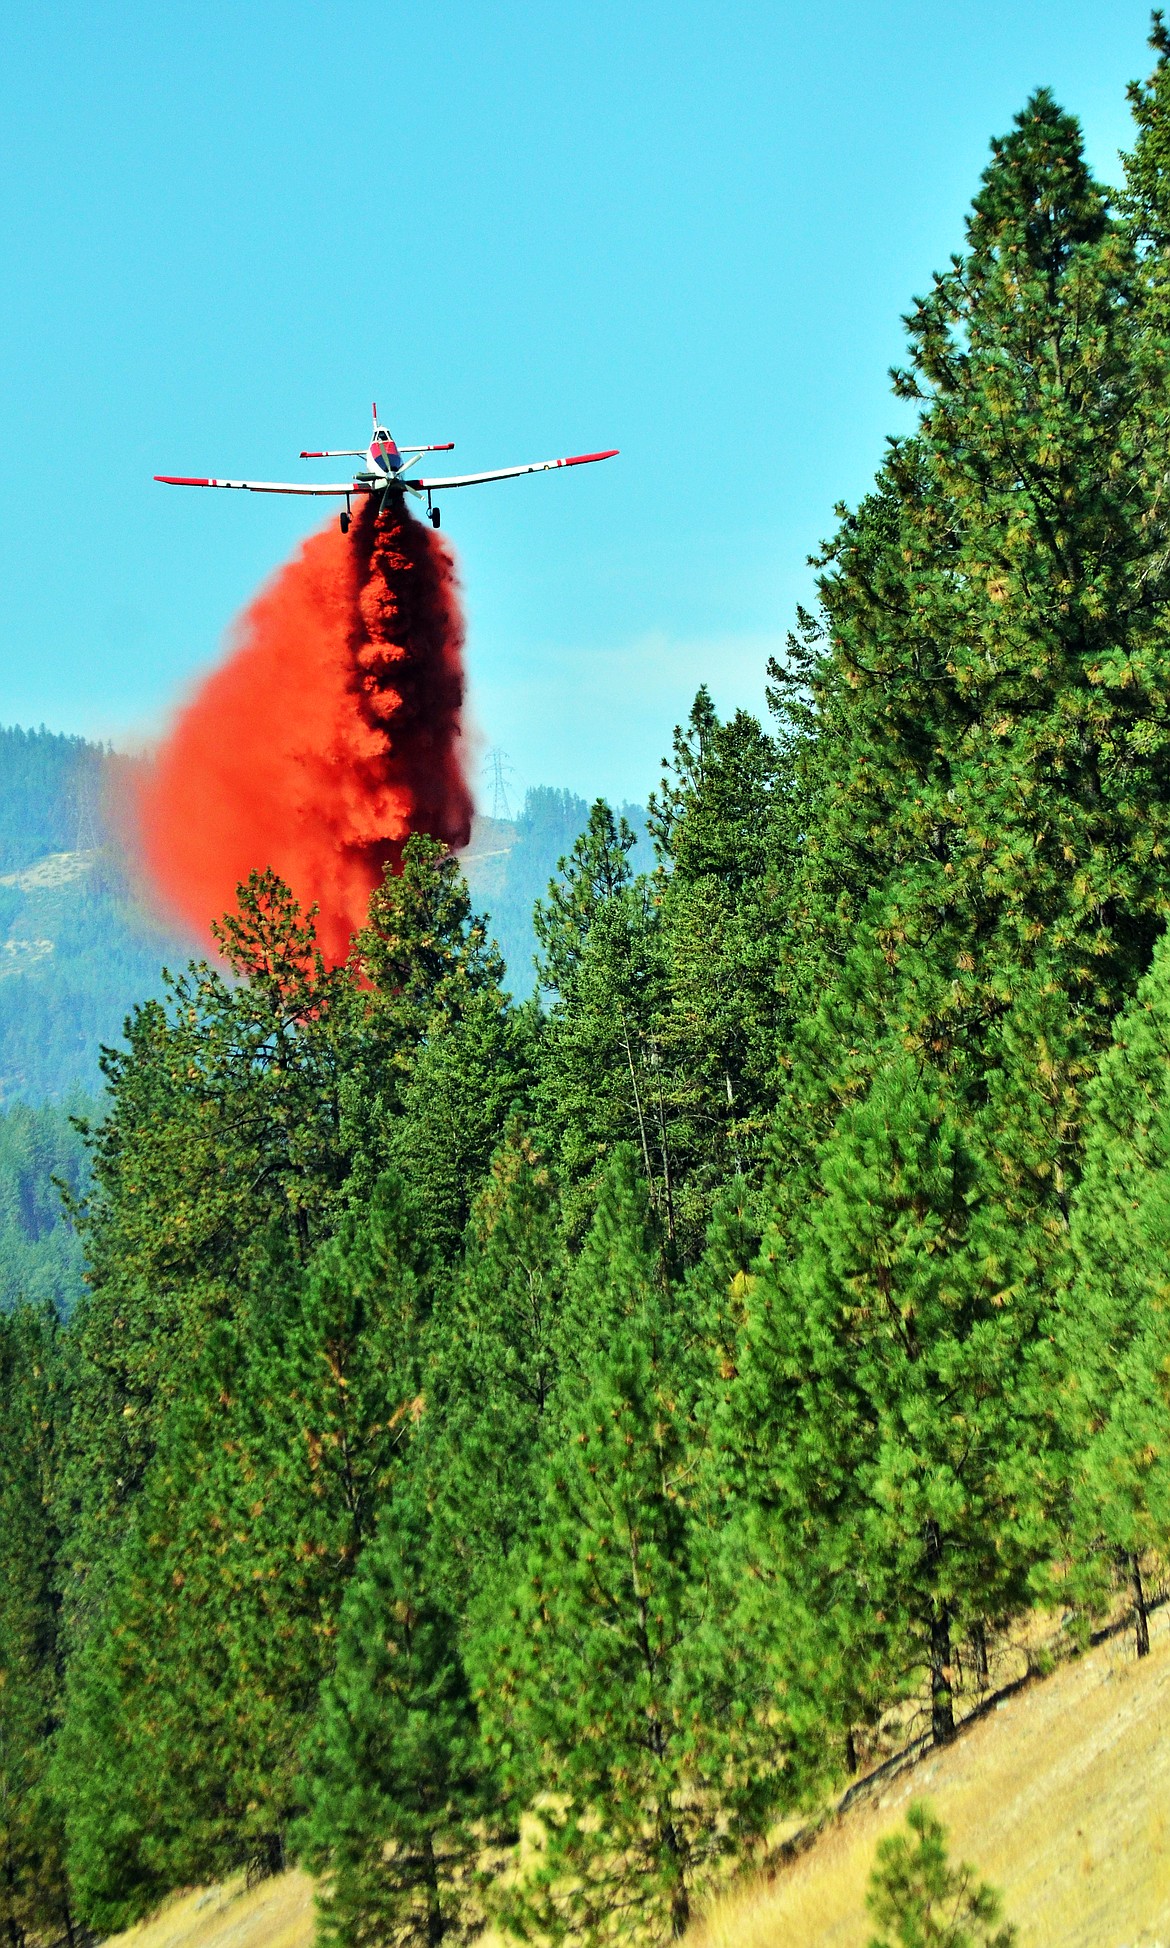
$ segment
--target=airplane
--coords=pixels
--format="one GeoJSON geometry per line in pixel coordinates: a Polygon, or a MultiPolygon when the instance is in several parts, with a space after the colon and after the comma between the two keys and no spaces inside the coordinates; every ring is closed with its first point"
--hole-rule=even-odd
{"type": "Polygon", "coordinates": [[[373,404],[373,436],[367,449],[301,451],[300,459],[355,457],[367,462],[347,484],[297,484],[171,476],[153,476],[157,482],[179,486],[234,489],[290,495],[345,496],[347,508],[339,515],[341,533],[349,532],[352,496],[380,494],[380,506],[391,491],[408,492],[419,497],[426,495],[429,520],[436,530],[440,525],[440,511],[431,498],[437,491],[601,461],[618,455],[618,448],[461,476],[426,478],[407,476],[406,468],[425,454],[452,451],[455,443],[399,448],[379,418],[377,404],[373,404]]]}

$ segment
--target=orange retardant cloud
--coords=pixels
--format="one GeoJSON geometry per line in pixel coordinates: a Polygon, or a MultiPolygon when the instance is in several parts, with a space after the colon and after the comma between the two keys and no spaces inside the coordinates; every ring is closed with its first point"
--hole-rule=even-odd
{"type": "Polygon", "coordinates": [[[345,961],[352,932],[364,922],[369,894],[412,832],[425,831],[455,849],[469,838],[472,804],[461,761],[463,624],[451,551],[439,536],[394,503],[379,515],[367,500],[344,537],[335,522],[309,539],[258,595],[236,625],[232,652],[180,712],[137,787],[134,818],[143,865],[161,900],[206,938],[212,922],[234,906],[236,887],[253,868],[274,868],[304,906],[318,904],[318,940],[329,964],[345,961]]]}

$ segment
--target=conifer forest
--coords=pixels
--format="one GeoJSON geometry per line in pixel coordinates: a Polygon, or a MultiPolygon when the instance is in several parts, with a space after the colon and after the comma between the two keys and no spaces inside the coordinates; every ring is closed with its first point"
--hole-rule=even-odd
{"type": "Polygon", "coordinates": [[[1170,30],[1154,15],[1154,75],[1132,90],[1133,137],[1119,189],[1093,179],[1075,119],[1040,91],[994,144],[953,259],[909,309],[896,393],[917,407],[859,506],[841,506],[817,560],[817,595],[769,672],[769,715],[719,717],[701,689],[649,800],[650,869],[635,871],[633,827],[599,799],[536,908],[537,984],[510,978],[452,856],[422,834],[374,895],[347,968],[326,967],[305,914],[272,872],[255,873],[218,929],[222,961],[194,964],[134,1011],[84,1128],[89,1177],[70,1192],[87,1284],[70,1316],[32,1291],[0,1313],[0,1924],[11,1948],[113,1932],[181,1886],[301,1863],[317,1878],[320,1941],[332,1948],[459,1944],[489,1926],[538,1942],[671,1939],[725,1875],[760,1859],[777,1824],[866,1768],[892,1715],[939,1744],[955,1733],[959,1682],[1002,1631],[1043,1610],[1073,1642],[1124,1608],[1138,1655],[1170,1538],[1170,30]]]}

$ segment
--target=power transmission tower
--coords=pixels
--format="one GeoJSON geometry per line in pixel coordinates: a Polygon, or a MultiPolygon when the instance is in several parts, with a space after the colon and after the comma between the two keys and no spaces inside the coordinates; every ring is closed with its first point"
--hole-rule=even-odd
{"type": "Polygon", "coordinates": [[[512,814],[509,792],[509,779],[514,783],[515,773],[506,753],[494,747],[488,754],[491,770],[492,804],[492,817],[496,820],[511,820],[512,814]]]}
{"type": "Polygon", "coordinates": [[[95,804],[96,782],[93,766],[83,758],[75,768],[72,783],[72,796],[76,813],[75,852],[96,852],[101,848],[95,804]]]}

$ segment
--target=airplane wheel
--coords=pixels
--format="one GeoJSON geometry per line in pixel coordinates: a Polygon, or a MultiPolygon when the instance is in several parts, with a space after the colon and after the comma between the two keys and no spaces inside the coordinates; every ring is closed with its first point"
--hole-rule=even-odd
{"type": "Polygon", "coordinates": [[[440,509],[436,507],[430,510],[429,517],[432,527],[436,529],[440,528],[440,509]]]}
{"type": "Polygon", "coordinates": [[[350,516],[348,512],[342,512],[339,516],[339,520],[340,530],[343,535],[347,534],[350,526],[350,516]]]}

